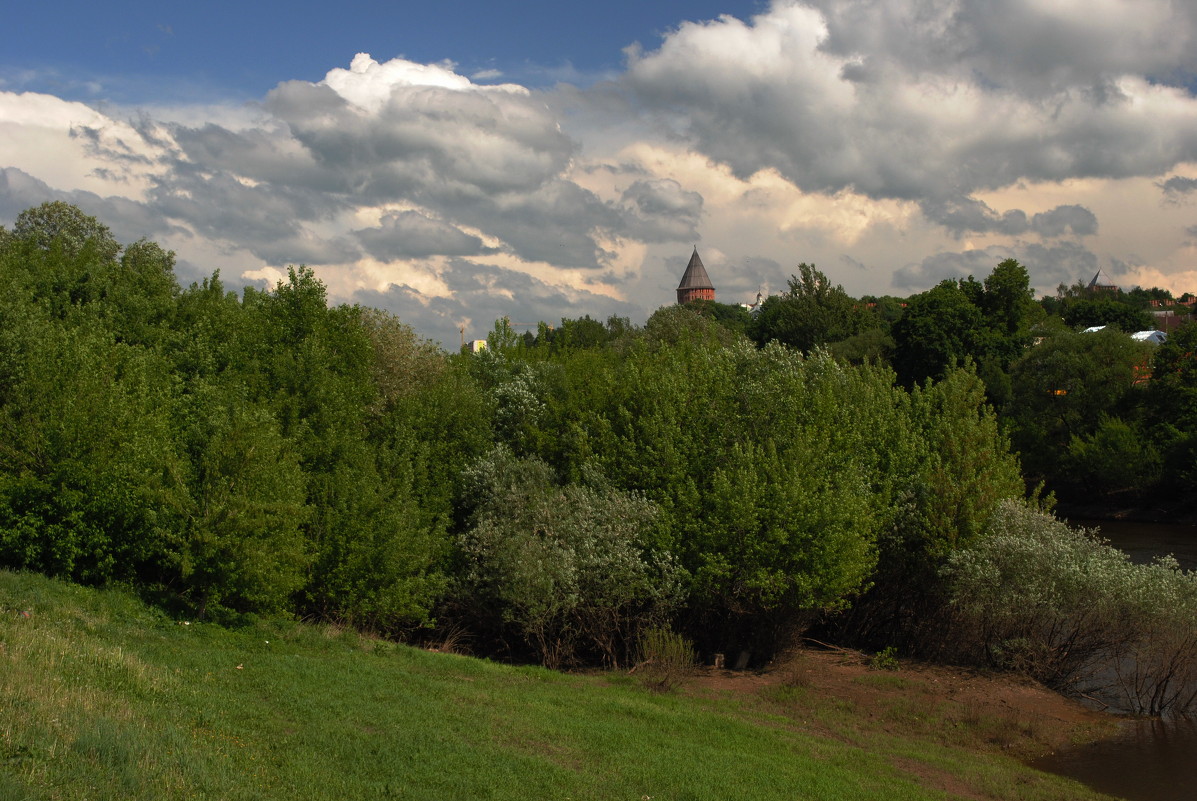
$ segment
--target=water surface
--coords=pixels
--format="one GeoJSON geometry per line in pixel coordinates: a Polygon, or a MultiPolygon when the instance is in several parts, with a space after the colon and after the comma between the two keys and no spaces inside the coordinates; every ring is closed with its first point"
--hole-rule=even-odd
{"type": "Polygon", "coordinates": [[[1101,792],[1135,801],[1193,801],[1197,796],[1197,721],[1190,719],[1178,719],[1165,722],[1154,720],[1126,721],[1117,737],[1084,746],[1071,748],[1039,759],[1031,763],[1035,768],[1075,779],[1101,792]]]}
{"type": "MultiPolygon", "coordinates": [[[[1035,761],[1033,767],[1072,778],[1102,792],[1134,801],[1194,801],[1197,797],[1197,718],[1173,718],[1166,720],[1129,720],[1123,723],[1118,736],[1088,745],[1067,749],[1035,761]]],[[[1197,571],[1197,526],[1185,525],[1073,519],[1071,525],[1100,529],[1100,534],[1112,545],[1127,553],[1135,563],[1145,564],[1162,555],[1172,554],[1184,569],[1197,571]]]]}

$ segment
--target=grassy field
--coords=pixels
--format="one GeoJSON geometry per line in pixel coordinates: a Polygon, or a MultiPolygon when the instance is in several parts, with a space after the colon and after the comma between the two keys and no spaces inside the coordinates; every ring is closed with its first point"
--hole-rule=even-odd
{"type": "MultiPolygon", "coordinates": [[[[970,741],[968,730],[946,738],[940,728],[969,724],[930,719],[918,698],[876,712],[822,699],[796,681],[752,696],[705,692],[655,692],[625,674],[571,675],[419,650],[325,627],[266,621],[235,629],[172,619],[124,594],[84,589],[35,576],[0,571],[0,799],[521,799],[663,801],[735,799],[825,800],[982,798],[1035,800],[1100,798],[1077,785],[1032,771],[1004,754],[951,744],[970,741]]],[[[901,691],[903,679],[877,676],[875,681],[901,691]]]]}

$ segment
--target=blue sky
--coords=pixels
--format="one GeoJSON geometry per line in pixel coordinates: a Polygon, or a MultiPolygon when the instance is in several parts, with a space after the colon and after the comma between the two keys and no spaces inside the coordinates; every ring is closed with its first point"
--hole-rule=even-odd
{"type": "Polygon", "coordinates": [[[211,2],[188,4],[147,2],[19,4],[7,10],[0,38],[0,71],[13,85],[79,100],[105,99],[123,103],[176,100],[179,92],[198,100],[260,97],[281,81],[296,79],[319,81],[330,67],[348,62],[357,52],[369,52],[381,61],[400,55],[423,64],[451,59],[465,75],[493,69],[528,86],[552,84],[562,77],[589,80],[621,69],[624,48],[636,42],[651,48],[682,21],[712,19],[723,13],[746,17],[761,5],[753,0],[658,2],[561,3],[550,0],[510,3],[446,0],[437,3],[303,2],[211,2]]]}
{"type": "Polygon", "coordinates": [[[783,0],[720,3],[699,1],[575,7],[559,3],[334,4],[255,2],[168,7],[147,3],[26,3],[7,10],[0,36],[0,225],[43,200],[66,199],[104,220],[125,243],[147,236],[174,250],[184,283],[218,272],[229,287],[274,285],[291,265],[306,264],[326,283],[332,300],[386,307],[429,337],[452,346],[461,326],[481,337],[498,316],[525,321],[619,314],[639,322],[668,302],[695,244],[723,302],[782,290],[798,262],[813,263],[852,294],[913,294],[949,277],[984,276],[1006,257],[1022,261],[1041,293],[1103,271],[1118,283],[1197,291],[1197,4],[1170,0],[783,0]]]}

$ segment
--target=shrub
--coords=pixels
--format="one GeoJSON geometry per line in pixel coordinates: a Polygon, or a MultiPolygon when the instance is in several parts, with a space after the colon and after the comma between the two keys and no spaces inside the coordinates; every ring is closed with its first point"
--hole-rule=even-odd
{"type": "Polygon", "coordinates": [[[696,660],[693,645],[689,640],[667,628],[651,627],[641,631],[638,644],[638,661],[634,670],[638,671],[646,685],[655,689],[666,691],[680,685],[693,670],[696,660]]]}
{"type": "Polygon", "coordinates": [[[870,670],[876,670],[895,671],[899,669],[899,663],[896,654],[896,648],[893,646],[889,646],[874,654],[869,663],[870,670]]]}
{"type": "Polygon", "coordinates": [[[608,665],[620,665],[641,628],[661,621],[682,601],[682,572],[670,555],[647,548],[658,513],[655,505],[635,494],[587,484],[558,485],[549,466],[536,458],[518,459],[505,449],[496,449],[466,473],[466,503],[474,506],[471,525],[459,541],[465,561],[464,604],[475,618],[485,618],[488,609],[499,608],[504,623],[514,627],[547,666],[555,667],[575,659],[579,647],[596,651],[608,665]]]}
{"type": "Polygon", "coordinates": [[[1059,689],[1112,694],[1132,712],[1155,715],[1192,709],[1197,701],[1197,574],[1181,570],[1173,558],[1161,558],[1148,565],[1132,565],[1127,555],[1105,544],[1093,531],[1075,530],[1047,514],[1018,503],[1005,502],[992,519],[987,533],[972,545],[951,555],[944,571],[949,578],[957,644],[962,653],[995,666],[1018,670],[1059,689]]]}

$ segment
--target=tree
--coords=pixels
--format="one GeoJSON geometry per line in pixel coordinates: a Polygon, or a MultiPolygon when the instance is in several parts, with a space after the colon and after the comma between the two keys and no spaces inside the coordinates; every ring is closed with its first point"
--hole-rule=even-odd
{"type": "Polygon", "coordinates": [[[1177,497],[1193,497],[1193,491],[1197,486],[1197,322],[1189,322],[1170,333],[1166,342],[1158,347],[1154,355],[1151,381],[1147,385],[1144,400],[1144,428],[1148,432],[1150,441],[1157,444],[1163,461],[1161,474],[1162,488],[1177,497]]]}
{"type": "Polygon", "coordinates": [[[62,201],[51,201],[19,213],[12,232],[15,239],[21,240],[39,249],[48,251],[55,247],[59,247],[67,258],[78,258],[87,251],[103,261],[114,261],[121,247],[113,237],[110,230],[94,217],[85,214],[77,207],[62,201]]]}
{"type": "Polygon", "coordinates": [[[1127,333],[1152,329],[1155,322],[1148,312],[1129,304],[1106,298],[1082,298],[1071,301],[1064,307],[1063,318],[1066,324],[1076,330],[1097,326],[1113,326],[1127,333]]]}
{"type": "Polygon", "coordinates": [[[1115,704],[1151,716],[1192,710],[1197,700],[1197,577],[1168,556],[1148,565],[1133,565],[1126,554],[1103,543],[1092,531],[1074,530],[1049,515],[1020,503],[1001,504],[984,535],[967,547],[952,554],[945,568],[951,591],[955,656],[1006,669],[1015,669],[1059,689],[1114,696],[1115,704]]]}
{"type": "Polygon", "coordinates": [[[981,298],[980,306],[989,325],[1008,338],[1015,339],[1023,338],[1037,317],[1042,314],[1034,302],[1034,292],[1030,285],[1029,273],[1026,268],[1013,258],[1001,262],[983,282],[984,292],[981,298]]]}
{"type": "Polygon", "coordinates": [[[184,436],[191,459],[190,508],[177,557],[179,574],[202,618],[212,609],[275,613],[291,609],[292,594],[302,586],[310,557],[301,528],[309,511],[305,504],[304,479],[296,454],[279,432],[267,409],[247,398],[243,387],[207,383],[193,388],[187,400],[188,420],[184,436]]]}
{"type": "Polygon", "coordinates": [[[1024,468],[1032,481],[1046,480],[1053,489],[1071,494],[1091,491],[1079,476],[1069,472],[1069,454],[1075,441],[1081,452],[1106,419],[1131,419],[1142,396],[1135,383],[1144,374],[1153,346],[1135,341],[1114,328],[1092,333],[1066,333],[1053,336],[1028,351],[1011,368],[1012,398],[1005,411],[1015,448],[1022,454],[1024,468]]]}
{"type": "Polygon", "coordinates": [[[740,305],[719,303],[715,300],[699,300],[690,301],[686,305],[705,317],[709,318],[730,331],[743,335],[749,335],[754,323],[752,315],[740,305]]]}
{"type": "Polygon", "coordinates": [[[761,345],[773,340],[806,352],[818,346],[844,340],[870,326],[873,321],[860,305],[845,293],[841,286],[831,284],[829,279],[812,265],[798,264],[798,273],[789,280],[787,293],[766,299],[755,321],[753,338],[761,345]]]}
{"type": "Polygon", "coordinates": [[[892,328],[895,345],[893,364],[900,378],[908,385],[920,383],[929,378],[941,379],[950,368],[967,360],[982,361],[991,353],[993,339],[980,309],[972,303],[956,281],[945,280],[931,290],[911,297],[905,312],[892,328]]]}

